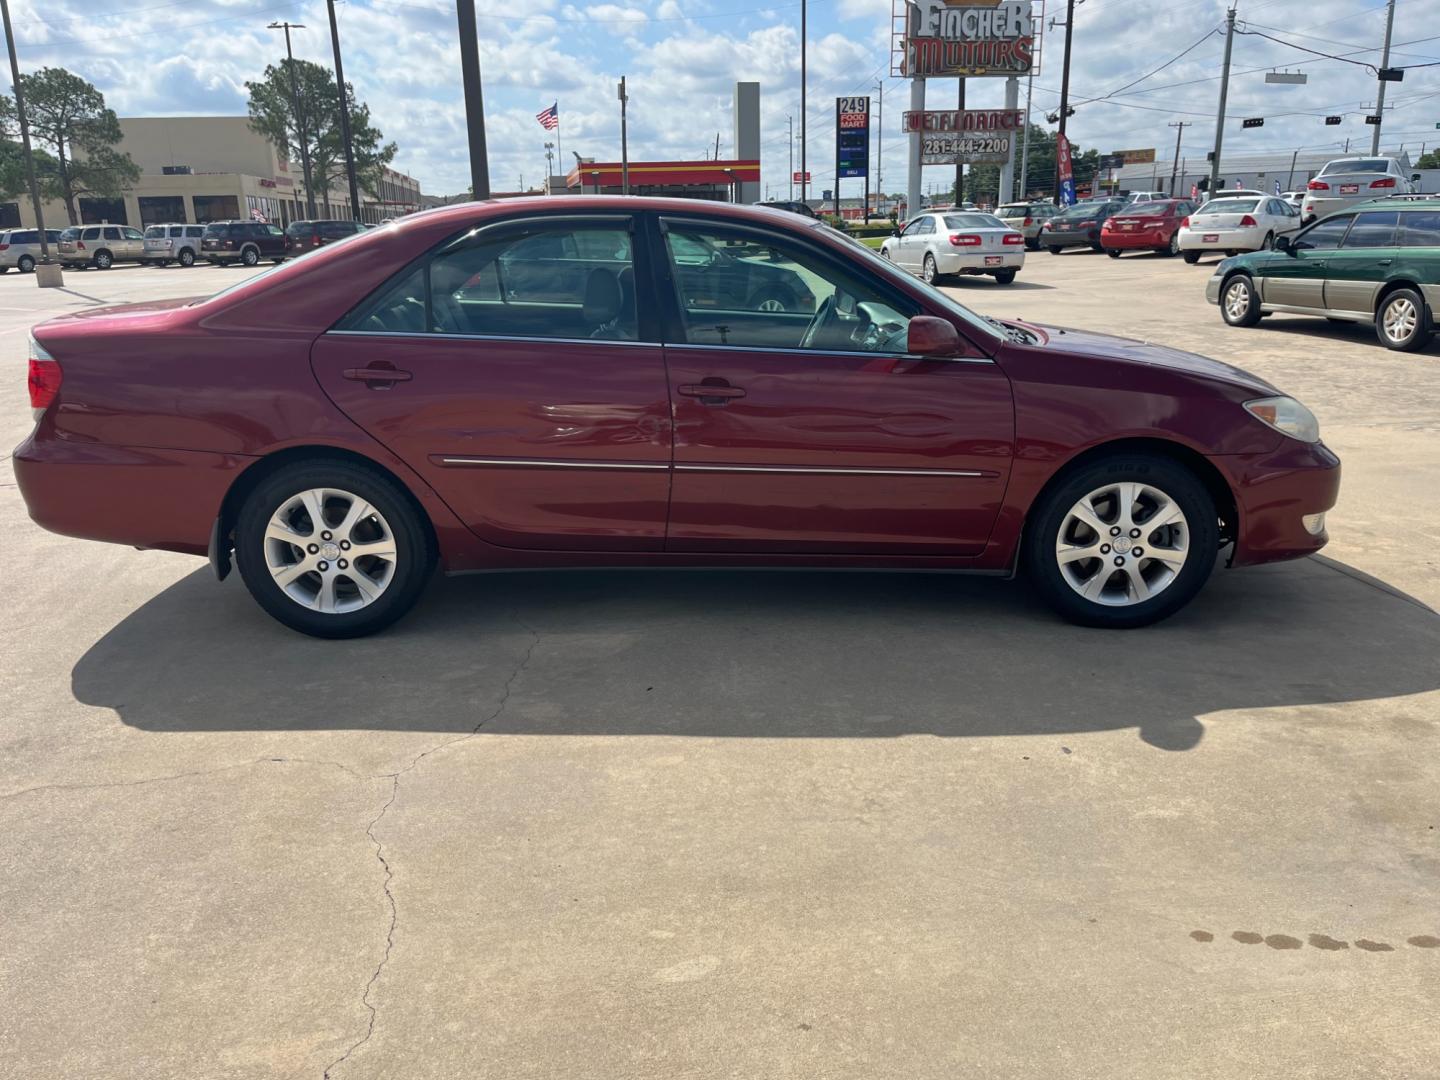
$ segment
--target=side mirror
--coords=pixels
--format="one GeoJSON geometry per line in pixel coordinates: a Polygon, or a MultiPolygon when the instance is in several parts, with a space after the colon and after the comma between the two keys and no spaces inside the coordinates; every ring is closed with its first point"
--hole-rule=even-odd
{"type": "Polygon", "coordinates": [[[960,337],[952,323],[934,316],[918,315],[910,320],[907,335],[907,352],[914,356],[955,357],[961,353],[960,337]]]}
{"type": "Polygon", "coordinates": [[[1412,182],[1419,182],[1421,179],[1421,174],[1417,172],[1416,173],[1412,173],[1410,178],[1412,182]]]}
{"type": "Polygon", "coordinates": [[[899,237],[901,234],[901,229],[897,226],[892,227],[890,235],[893,237],[899,237]]]}
{"type": "Polygon", "coordinates": [[[1275,238],[1273,242],[1273,250],[1284,253],[1293,254],[1290,237],[1285,234],[1275,238]]]}

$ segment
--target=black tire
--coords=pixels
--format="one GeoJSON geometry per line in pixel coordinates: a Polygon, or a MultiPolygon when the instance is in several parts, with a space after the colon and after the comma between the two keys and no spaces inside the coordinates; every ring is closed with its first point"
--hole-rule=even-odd
{"type": "Polygon", "coordinates": [[[1261,317],[1259,297],[1253,281],[1247,273],[1235,273],[1224,280],[1220,289],[1219,303],[1223,320],[1229,325],[1239,327],[1250,327],[1257,324],[1261,317]]]}
{"type": "MultiPolygon", "coordinates": [[[[1068,621],[1091,627],[1124,629],[1150,625],[1178,611],[1196,595],[1213,570],[1219,545],[1218,515],[1212,498],[1202,482],[1185,467],[1166,458],[1142,454],[1116,454],[1080,466],[1063,475],[1032,509],[1025,524],[1024,559],[1027,573],[1042,597],[1068,621]],[[1082,596],[1063,573],[1055,552],[1072,507],[1088,494],[1108,485],[1129,481],[1142,483],[1163,493],[1179,507],[1186,521],[1189,547],[1180,571],[1150,598],[1115,607],[1082,596]]],[[[1139,559],[1136,564],[1144,573],[1165,572],[1153,560],[1139,559]]],[[[1093,571],[1102,574],[1114,556],[1107,556],[1093,571]]],[[[1113,566],[1109,572],[1112,581],[1129,573],[1113,566]]],[[[1151,534],[1143,532],[1139,542],[1149,542],[1151,534]]]]}
{"type": "Polygon", "coordinates": [[[1198,263],[1202,253],[1198,251],[1183,251],[1182,255],[1184,262],[1191,265],[1198,263]]]}
{"type": "Polygon", "coordinates": [[[1092,251],[1098,253],[1104,251],[1103,245],[1097,242],[1092,242],[1088,244],[1092,251]]]}
{"type": "Polygon", "coordinates": [[[1048,247],[1049,253],[1053,255],[1057,255],[1061,254],[1062,250],[1061,246],[1052,245],[1048,247]]]}
{"type": "Polygon", "coordinates": [[[1268,232],[1262,242],[1260,251],[1268,251],[1273,250],[1274,242],[1274,236],[1273,232],[1268,232]]]}
{"type": "Polygon", "coordinates": [[[1009,285],[1014,281],[1017,273],[1016,269],[1005,269],[994,272],[994,277],[998,285],[1009,285]]]}
{"type": "Polygon", "coordinates": [[[17,261],[18,270],[22,273],[28,273],[33,272],[36,264],[34,258],[29,255],[22,255],[17,261]]]}
{"type": "Polygon", "coordinates": [[[1113,259],[1119,259],[1122,253],[1117,249],[1104,249],[1107,256],[1113,259]]]}
{"type": "Polygon", "coordinates": [[[1033,252],[1039,250],[1041,246],[1038,237],[1033,239],[1025,239],[1025,245],[1026,249],[1033,252]]]}
{"type": "Polygon", "coordinates": [[[253,267],[257,265],[260,260],[260,254],[257,248],[251,247],[246,247],[241,251],[240,261],[247,267],[253,267]]]}
{"type": "Polygon", "coordinates": [[[102,249],[93,256],[93,263],[96,268],[103,270],[109,270],[113,265],[113,255],[107,250],[102,249]]]}
{"type": "Polygon", "coordinates": [[[302,633],[321,638],[349,638],[370,635],[394,623],[413,607],[432,574],[435,561],[434,548],[425,523],[399,484],[376,470],[348,462],[316,461],[287,466],[259,483],[244,502],[235,524],[235,559],[246,586],[262,608],[281,623],[302,633]],[[389,525],[396,551],[393,576],[378,597],[364,607],[345,612],[321,612],[301,604],[277,585],[266,560],[265,531],[273,516],[296,494],[316,487],[351,493],[369,503],[389,525]]]}
{"type": "Polygon", "coordinates": [[[1433,317],[1423,297],[1416,291],[1409,288],[1399,288],[1385,296],[1376,312],[1375,327],[1381,343],[1393,350],[1410,352],[1422,349],[1431,341],[1434,332],[1433,317]],[[1410,315],[1408,330],[1400,332],[1387,326],[1387,320],[1401,317],[1401,305],[1407,305],[1410,315]]]}
{"type": "Polygon", "coordinates": [[[179,252],[178,261],[181,266],[187,268],[192,267],[196,260],[194,252],[188,248],[184,248],[179,252]]]}

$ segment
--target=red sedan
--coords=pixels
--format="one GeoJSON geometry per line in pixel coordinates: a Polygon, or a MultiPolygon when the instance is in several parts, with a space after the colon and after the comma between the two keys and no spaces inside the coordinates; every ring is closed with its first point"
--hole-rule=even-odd
{"type": "Polygon", "coordinates": [[[447,207],[358,235],[252,277],[211,297],[85,311],[36,326],[28,375],[37,427],[14,453],[15,473],[33,519],[57,533],[207,556],[222,580],[234,561],[257,602],[288,627],[328,638],[372,633],[408,611],[438,564],[446,573],[570,566],[823,566],[1026,574],[1063,616],[1088,625],[1131,628],[1168,616],[1196,595],[1227,544],[1231,566],[1305,556],[1325,545],[1324,515],[1336,499],[1340,469],[1307,409],[1263,381],[1218,361],[1133,340],[983,318],[824,225],[780,211],[642,198],[550,197],[447,207]],[[810,308],[766,304],[759,282],[814,297],[810,308]]]}
{"type": "Polygon", "coordinates": [[[1185,217],[1194,210],[1194,204],[1188,200],[1172,199],[1132,205],[1115,214],[1104,222],[1101,233],[1101,243],[1108,256],[1116,259],[1126,250],[1148,250],[1160,255],[1173,256],[1179,252],[1178,231],[1185,217]]]}

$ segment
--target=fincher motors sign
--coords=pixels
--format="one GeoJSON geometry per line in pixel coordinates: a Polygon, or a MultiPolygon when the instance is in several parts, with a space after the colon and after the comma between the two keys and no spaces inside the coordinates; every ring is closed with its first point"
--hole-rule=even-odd
{"type": "Polygon", "coordinates": [[[902,44],[903,54],[899,74],[911,77],[949,77],[1020,76],[1032,73],[1036,65],[1037,42],[1032,0],[1008,0],[998,4],[993,0],[905,0],[905,32],[902,44]]]}

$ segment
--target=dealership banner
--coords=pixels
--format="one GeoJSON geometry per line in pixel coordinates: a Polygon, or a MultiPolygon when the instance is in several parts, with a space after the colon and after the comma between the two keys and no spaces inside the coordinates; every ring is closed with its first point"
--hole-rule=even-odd
{"type": "Polygon", "coordinates": [[[906,133],[917,132],[953,132],[970,133],[1023,132],[1025,115],[1024,110],[982,109],[958,111],[905,111],[902,118],[902,131],[906,133]]]}
{"type": "Polygon", "coordinates": [[[1066,206],[1074,205],[1077,201],[1075,184],[1072,171],[1072,149],[1069,141],[1065,135],[1057,135],[1057,162],[1060,185],[1060,199],[1061,205],[1066,206]]]}
{"type": "Polygon", "coordinates": [[[870,99],[867,95],[836,98],[837,178],[867,177],[870,139],[869,134],[870,99]]]}
{"type": "Polygon", "coordinates": [[[970,77],[1031,75],[1038,72],[1038,33],[1041,20],[1036,18],[1034,0],[892,0],[895,25],[903,20],[904,32],[897,35],[892,54],[900,59],[892,74],[907,77],[970,77]]]}

